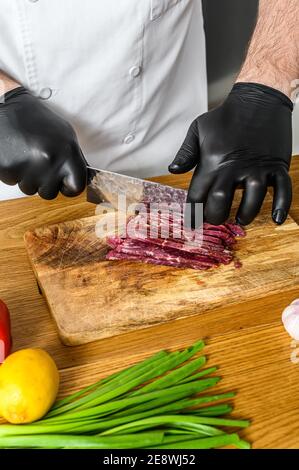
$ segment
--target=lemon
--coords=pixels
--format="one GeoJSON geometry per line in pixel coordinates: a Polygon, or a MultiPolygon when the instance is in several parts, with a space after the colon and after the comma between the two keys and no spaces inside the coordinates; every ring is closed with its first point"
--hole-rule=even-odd
{"type": "Polygon", "coordinates": [[[8,356],[0,367],[0,415],[9,422],[14,424],[29,423],[37,420],[43,417],[51,407],[55,400],[58,392],[59,384],[59,373],[55,363],[48,353],[40,349],[23,349],[8,356]]]}

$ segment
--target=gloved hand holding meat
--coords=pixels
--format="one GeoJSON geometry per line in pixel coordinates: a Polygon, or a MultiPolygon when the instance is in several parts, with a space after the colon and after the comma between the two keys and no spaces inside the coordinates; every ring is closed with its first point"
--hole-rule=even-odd
{"type": "Polygon", "coordinates": [[[235,190],[238,186],[244,188],[244,194],[237,215],[237,220],[244,225],[249,224],[258,214],[269,186],[274,186],[274,195],[272,217],[277,224],[284,223],[290,207],[292,191],[290,178],[288,174],[291,156],[292,143],[291,120],[293,105],[289,98],[279,91],[261,84],[249,83],[236,83],[228,97],[222,105],[193,121],[182,146],[169,168],[171,173],[184,173],[196,166],[188,193],[188,201],[192,203],[201,202],[205,204],[204,214],[207,221],[213,224],[222,224],[229,216],[235,190]]]}

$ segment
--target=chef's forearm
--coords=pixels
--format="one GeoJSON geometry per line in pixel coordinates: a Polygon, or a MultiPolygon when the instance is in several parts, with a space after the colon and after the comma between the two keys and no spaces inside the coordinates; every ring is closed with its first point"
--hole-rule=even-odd
{"type": "Polygon", "coordinates": [[[10,77],[4,73],[0,71],[0,96],[1,96],[5,93],[19,86],[20,86],[20,84],[10,77]]]}
{"type": "Polygon", "coordinates": [[[299,77],[299,0],[260,0],[258,17],[256,27],[250,43],[246,59],[237,80],[243,82],[254,82],[263,84],[278,89],[290,97],[294,91],[295,82],[299,77]]]}

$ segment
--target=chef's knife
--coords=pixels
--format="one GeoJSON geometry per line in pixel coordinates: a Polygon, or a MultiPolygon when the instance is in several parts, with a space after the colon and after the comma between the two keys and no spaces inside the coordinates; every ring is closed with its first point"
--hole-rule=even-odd
{"type": "Polygon", "coordinates": [[[111,206],[118,210],[119,200],[119,196],[125,196],[127,206],[142,203],[146,204],[155,203],[179,204],[182,207],[186,200],[187,191],[158,183],[103,170],[97,169],[87,166],[87,201],[97,204],[107,203],[113,205],[111,206]]]}
{"type": "MultiPolygon", "coordinates": [[[[203,217],[202,204],[197,203],[190,205],[186,205],[187,191],[158,183],[91,167],[87,165],[87,200],[98,205],[97,207],[107,206],[114,208],[121,213],[132,214],[140,209],[141,203],[159,210],[167,206],[173,213],[182,214],[184,217],[184,225],[186,229],[194,227],[194,221],[199,230],[196,230],[197,244],[202,234],[202,227],[203,217]]],[[[189,239],[193,240],[194,234],[190,237],[189,231],[189,239]]]]}

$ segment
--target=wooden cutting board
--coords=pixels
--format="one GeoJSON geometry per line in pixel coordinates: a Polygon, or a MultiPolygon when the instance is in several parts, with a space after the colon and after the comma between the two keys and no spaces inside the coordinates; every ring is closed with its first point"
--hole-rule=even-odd
{"type": "MultiPolygon", "coordinates": [[[[104,261],[107,248],[104,241],[97,238],[95,229],[102,216],[100,215],[40,228],[27,232],[25,236],[25,242],[32,265],[40,287],[46,299],[53,317],[56,323],[61,340],[68,345],[80,344],[192,315],[199,315],[214,308],[266,296],[282,290],[293,289],[298,284],[299,266],[299,227],[290,217],[283,226],[275,226],[270,217],[271,202],[269,197],[265,203],[259,217],[248,227],[246,238],[237,241],[237,254],[243,265],[241,269],[236,269],[233,264],[206,271],[187,270],[130,262],[104,261]]],[[[219,321],[219,332],[221,327],[222,317],[219,321]]]]}

